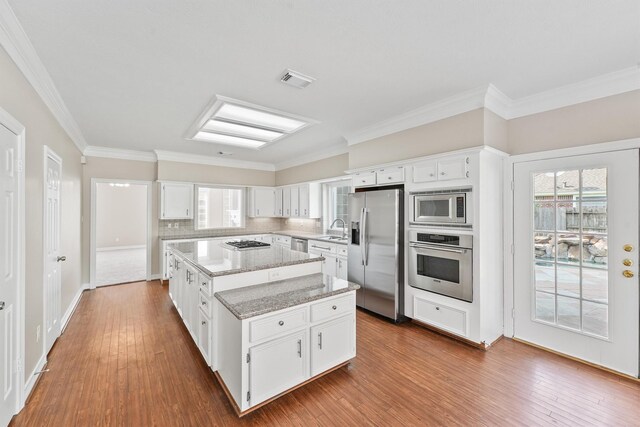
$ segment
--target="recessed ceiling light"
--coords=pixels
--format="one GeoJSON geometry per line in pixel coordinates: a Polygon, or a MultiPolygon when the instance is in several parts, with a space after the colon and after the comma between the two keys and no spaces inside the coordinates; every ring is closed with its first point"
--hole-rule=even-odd
{"type": "Polygon", "coordinates": [[[202,130],[217,132],[235,135],[243,137],[254,138],[266,141],[273,141],[283,135],[283,133],[244,125],[216,120],[210,120],[203,126],[202,130]]]}
{"type": "Polygon", "coordinates": [[[288,136],[318,122],[311,119],[229,98],[216,96],[185,137],[192,140],[233,145],[254,149],[258,149],[288,136]]]}

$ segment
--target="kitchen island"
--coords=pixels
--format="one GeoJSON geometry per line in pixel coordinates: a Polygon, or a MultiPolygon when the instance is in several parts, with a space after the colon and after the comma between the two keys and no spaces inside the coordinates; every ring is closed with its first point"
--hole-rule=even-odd
{"type": "Polygon", "coordinates": [[[321,272],[323,257],[295,251],[276,245],[240,250],[226,244],[235,240],[203,239],[195,241],[171,244],[169,248],[169,291],[170,297],[185,325],[209,365],[215,371],[217,367],[218,336],[215,332],[215,326],[218,314],[218,304],[214,304],[213,294],[216,292],[307,275],[321,272]]]}
{"type": "Polygon", "coordinates": [[[217,329],[220,343],[218,369],[216,375],[237,412],[241,416],[295,388],[342,366],[356,355],[355,328],[355,291],[360,287],[343,279],[321,274],[314,274],[305,276],[215,293],[215,298],[220,304],[217,329]]]}

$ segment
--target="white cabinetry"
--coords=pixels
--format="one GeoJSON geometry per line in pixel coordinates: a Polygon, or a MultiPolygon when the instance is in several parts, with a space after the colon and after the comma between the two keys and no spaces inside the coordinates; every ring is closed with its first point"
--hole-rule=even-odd
{"type": "Polygon", "coordinates": [[[272,217],[276,216],[276,196],[274,188],[255,187],[249,188],[249,211],[248,216],[253,217],[272,217]]]}
{"type": "Polygon", "coordinates": [[[456,156],[452,157],[446,157],[441,159],[425,161],[413,165],[413,183],[418,183],[459,179],[465,179],[469,177],[469,157],[463,156],[456,156]]]}
{"type": "Polygon", "coordinates": [[[274,215],[277,217],[285,217],[284,205],[283,194],[283,188],[276,188],[275,191],[275,211],[274,215]]]}
{"type": "Polygon", "coordinates": [[[353,340],[355,336],[354,329],[354,323],[353,313],[335,320],[327,322],[311,328],[311,376],[317,375],[335,366],[348,359],[355,349],[355,343],[353,340]]]}
{"type": "Polygon", "coordinates": [[[291,210],[290,217],[300,217],[299,202],[299,187],[295,186],[297,187],[291,187],[290,190],[290,198],[291,210]]]}
{"type": "Polygon", "coordinates": [[[303,330],[269,342],[253,347],[249,351],[250,359],[249,380],[250,400],[252,405],[258,404],[305,381],[308,377],[307,332],[303,330]]]}
{"type": "Polygon", "coordinates": [[[291,197],[292,188],[290,187],[284,187],[280,189],[282,190],[282,196],[283,212],[282,216],[285,217],[290,217],[292,216],[292,212],[291,207],[292,206],[291,197]]]}
{"type": "Polygon", "coordinates": [[[220,341],[226,344],[219,349],[220,362],[218,368],[219,377],[224,383],[237,408],[243,412],[352,359],[356,354],[355,303],[355,290],[346,293],[243,320],[238,319],[218,301],[219,321],[217,328],[220,341]]]}
{"type": "Polygon", "coordinates": [[[193,219],[194,201],[194,185],[190,183],[184,183],[162,182],[160,188],[160,219],[193,219]]]}
{"type": "Polygon", "coordinates": [[[404,181],[404,166],[393,166],[375,170],[358,172],[354,174],[352,178],[354,187],[361,187],[379,185],[387,185],[403,183],[404,181]]]}
{"type": "Polygon", "coordinates": [[[308,253],[322,256],[326,259],[322,263],[322,273],[328,275],[335,276],[342,279],[347,279],[347,246],[339,244],[316,240],[309,240],[308,253]]]}

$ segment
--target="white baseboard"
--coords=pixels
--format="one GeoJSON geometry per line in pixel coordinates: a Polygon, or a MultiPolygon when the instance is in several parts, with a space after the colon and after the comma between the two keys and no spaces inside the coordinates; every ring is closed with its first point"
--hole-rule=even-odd
{"type": "Polygon", "coordinates": [[[96,252],[117,251],[117,250],[138,249],[142,249],[146,248],[146,245],[131,245],[129,246],[116,246],[110,247],[96,248],[96,252]]]}
{"type": "Polygon", "coordinates": [[[161,274],[153,274],[148,277],[147,281],[158,280],[160,280],[162,276],[161,274]]]}
{"type": "Polygon", "coordinates": [[[71,303],[65,312],[61,320],[61,334],[63,333],[80,300],[84,291],[90,289],[89,284],[83,284],[78,290],[71,303]]]}
{"type": "Polygon", "coordinates": [[[43,354],[36,366],[32,372],[27,379],[24,388],[23,397],[24,395],[23,405],[29,397],[37,381],[40,374],[35,374],[38,372],[43,370],[47,362],[46,355],[47,354],[43,354]]]}

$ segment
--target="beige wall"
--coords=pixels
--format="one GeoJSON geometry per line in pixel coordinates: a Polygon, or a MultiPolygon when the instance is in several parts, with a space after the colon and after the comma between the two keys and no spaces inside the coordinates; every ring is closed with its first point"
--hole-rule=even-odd
{"type": "Polygon", "coordinates": [[[182,181],[200,183],[239,185],[252,185],[271,186],[275,185],[275,172],[208,165],[165,161],[158,161],[158,180],[171,181],[182,181]]]}
{"type": "Polygon", "coordinates": [[[640,90],[587,102],[510,120],[508,124],[509,152],[513,154],[519,154],[585,145],[640,137],[640,90]]]}
{"type": "Polygon", "coordinates": [[[78,243],[81,238],[81,181],[82,171],[80,161],[81,154],[38,95],[9,57],[1,47],[0,50],[0,106],[26,127],[26,148],[25,171],[26,195],[26,251],[27,257],[25,285],[25,370],[26,381],[44,352],[42,338],[36,342],[36,329],[43,324],[43,252],[42,248],[43,202],[43,146],[47,145],[63,159],[61,202],[62,227],[61,232],[61,252],[68,257],[62,268],[62,280],[61,313],[65,312],[82,285],[81,276],[81,248],[78,243]]]}
{"type": "Polygon", "coordinates": [[[345,175],[345,171],[349,168],[349,153],[343,154],[285,169],[276,172],[275,177],[275,184],[279,186],[282,185],[293,184],[308,181],[335,177],[345,175]]]}
{"type": "Polygon", "coordinates": [[[147,186],[133,184],[127,187],[112,186],[108,183],[97,183],[96,188],[96,249],[126,246],[146,246],[147,242],[147,186]]]}
{"type": "Polygon", "coordinates": [[[349,168],[354,169],[440,153],[477,146],[484,144],[484,109],[481,108],[438,121],[399,132],[354,145],[349,147],[349,168]]]}
{"type": "Polygon", "coordinates": [[[484,113],[484,144],[495,148],[508,153],[508,121],[489,110],[485,108],[484,113]]]}
{"type": "Polygon", "coordinates": [[[160,274],[159,259],[158,220],[158,190],[156,182],[156,162],[149,162],[92,157],[87,157],[87,162],[83,169],[82,180],[82,190],[83,194],[82,211],[84,217],[82,239],[83,244],[82,259],[82,277],[84,283],[89,283],[90,253],[90,229],[91,207],[91,178],[148,181],[153,182],[152,189],[152,242],[151,253],[152,259],[151,268],[152,274],[160,274]]]}

